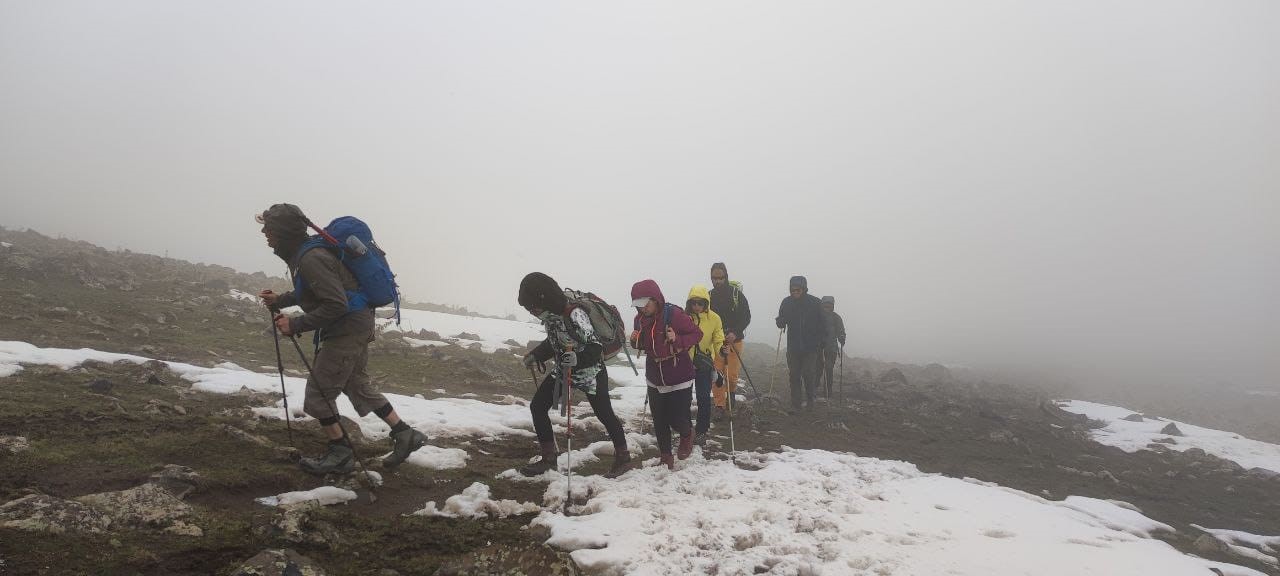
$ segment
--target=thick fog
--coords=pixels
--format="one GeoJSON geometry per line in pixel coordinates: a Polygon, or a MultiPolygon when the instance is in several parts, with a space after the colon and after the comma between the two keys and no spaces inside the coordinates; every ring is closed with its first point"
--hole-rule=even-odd
{"type": "Polygon", "coordinates": [[[779,334],[770,322],[793,274],[805,274],[815,295],[833,295],[850,331],[849,353],[894,360],[1037,369],[1071,378],[1154,384],[1171,380],[1280,389],[1280,9],[1275,1],[989,2],[452,2],[367,4],[340,2],[3,2],[0,17],[0,225],[278,275],[285,267],[266,247],[252,215],[275,202],[298,203],[316,222],[351,213],[371,222],[410,300],[456,304],[487,313],[515,313],[519,278],[536,269],[625,305],[631,283],[652,276],[676,302],[720,260],[744,286],[756,316],[748,339],[773,343],[779,334]]]}

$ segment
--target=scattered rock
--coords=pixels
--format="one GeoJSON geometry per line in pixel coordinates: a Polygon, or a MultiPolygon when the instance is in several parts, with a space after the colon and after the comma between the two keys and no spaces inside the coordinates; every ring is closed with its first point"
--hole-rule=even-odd
{"type": "Polygon", "coordinates": [[[507,545],[496,545],[471,552],[465,557],[446,562],[433,575],[438,576],[457,576],[477,574],[535,574],[551,576],[575,576],[581,573],[577,567],[567,554],[545,546],[527,546],[515,547],[507,545]]]}
{"type": "Polygon", "coordinates": [[[6,452],[10,454],[15,454],[29,449],[29,442],[25,437],[19,436],[0,436],[0,452],[6,452]]]}
{"type": "Polygon", "coordinates": [[[137,352],[151,356],[159,355],[160,351],[158,347],[153,345],[147,344],[146,345],[142,345],[137,348],[137,352]]]}
{"type": "Polygon", "coordinates": [[[147,385],[154,385],[152,386],[164,385],[166,384],[158,375],[153,372],[149,372],[143,377],[142,382],[147,385]]]}
{"type": "Polygon", "coordinates": [[[890,369],[881,375],[878,380],[881,383],[895,383],[904,385],[908,384],[907,378],[899,368],[895,367],[890,369]]]}
{"type": "Polygon", "coordinates": [[[463,332],[453,337],[455,338],[460,339],[478,341],[483,339],[480,336],[472,333],[463,332]]]}
{"type": "Polygon", "coordinates": [[[1198,552],[1204,554],[1210,554],[1227,555],[1231,552],[1227,544],[1211,535],[1205,534],[1196,539],[1192,547],[1198,552]]]}
{"type": "Polygon", "coordinates": [[[1146,420],[1141,414],[1133,413],[1121,419],[1125,421],[1136,422],[1143,422],[1146,420]]]}
{"type": "Polygon", "coordinates": [[[1167,425],[1161,429],[1160,433],[1170,436],[1179,437],[1183,437],[1184,435],[1178,428],[1174,423],[1171,422],[1167,425]]]}
{"type": "Polygon", "coordinates": [[[40,314],[45,317],[64,319],[74,316],[74,314],[69,308],[59,306],[44,309],[40,314]]]}
{"type": "Polygon", "coordinates": [[[503,343],[508,346],[512,347],[513,349],[517,349],[521,348],[521,344],[513,339],[506,339],[503,343]]]}
{"type": "Polygon", "coordinates": [[[157,415],[162,415],[171,413],[182,416],[187,415],[187,410],[182,406],[157,399],[150,399],[143,410],[144,414],[157,415]]]}
{"type": "Polygon", "coordinates": [[[80,533],[101,533],[108,529],[112,521],[108,516],[97,510],[80,502],[70,501],[42,494],[33,494],[0,505],[0,527],[32,531],[41,531],[55,533],[75,532],[80,533]]]}
{"type": "Polygon", "coordinates": [[[106,395],[110,394],[113,388],[113,383],[106,379],[95,379],[87,385],[88,389],[94,393],[106,395]]]}
{"type": "Polygon", "coordinates": [[[134,324],[129,331],[130,335],[135,338],[144,337],[148,337],[150,334],[150,328],[144,325],[140,324],[134,324]]]}
{"type": "Polygon", "coordinates": [[[77,497],[75,501],[89,506],[110,518],[113,526],[133,528],[156,528],[199,537],[201,533],[198,527],[188,525],[185,521],[190,515],[192,511],[191,507],[162,486],[152,483],[147,483],[130,489],[114,492],[107,492],[77,497]]]}
{"type": "Polygon", "coordinates": [[[279,508],[268,525],[255,528],[255,532],[260,536],[279,538],[294,544],[334,548],[341,540],[341,535],[330,523],[314,519],[314,512],[322,507],[316,501],[308,501],[279,508]]]}
{"type": "Polygon", "coordinates": [[[417,337],[420,339],[426,340],[441,341],[442,339],[441,335],[436,332],[423,329],[419,331],[417,337]]]}
{"type": "Polygon", "coordinates": [[[1177,443],[1176,439],[1170,437],[1168,438],[1162,438],[1152,441],[1156,443],[1163,444],[1176,445],[1177,443]]]}
{"type": "Polygon", "coordinates": [[[171,464],[167,464],[149,477],[149,482],[167,490],[176,497],[180,499],[184,498],[199,486],[200,476],[189,467],[171,464]]]}
{"type": "Polygon", "coordinates": [[[232,572],[232,576],[325,576],[325,572],[312,560],[290,549],[281,550],[266,550],[244,562],[232,572]]]}

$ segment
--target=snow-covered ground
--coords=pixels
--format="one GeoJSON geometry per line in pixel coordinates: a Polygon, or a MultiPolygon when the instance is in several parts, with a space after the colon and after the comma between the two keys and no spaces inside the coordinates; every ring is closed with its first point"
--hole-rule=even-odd
{"type": "Polygon", "coordinates": [[[1136,412],[1130,409],[1083,401],[1057,401],[1058,406],[1069,412],[1086,415],[1091,419],[1106,422],[1106,427],[1092,431],[1093,438],[1100,443],[1116,447],[1129,452],[1144,450],[1156,440],[1170,438],[1170,435],[1161,433],[1162,429],[1173,422],[1184,436],[1173,437],[1175,444],[1163,444],[1171,450],[1184,451],[1191,448],[1199,448],[1210,454],[1235,462],[1246,469],[1261,468],[1280,473],[1280,445],[1253,440],[1236,433],[1217,430],[1165,419],[1145,418],[1140,422],[1123,420],[1136,412]]]}
{"type": "MultiPolygon", "coordinates": [[[[427,502],[419,514],[480,518],[543,510],[533,522],[550,530],[550,544],[570,550],[578,563],[605,574],[752,574],[764,570],[772,574],[959,575],[1035,574],[1040,575],[1119,574],[1204,575],[1213,566],[1226,575],[1257,576],[1261,572],[1184,555],[1151,535],[1171,528],[1124,504],[1078,497],[1056,502],[996,485],[922,473],[914,465],[819,450],[784,450],[779,453],[739,452],[735,461],[703,459],[699,450],[673,472],[649,463],[616,479],[574,476],[571,515],[563,515],[567,463],[597,460],[612,453],[609,442],[596,442],[560,456],[561,468],[528,480],[509,470],[500,478],[547,483],[543,501],[535,504],[492,500],[488,486],[479,482],[441,504],[427,502]]],[[[533,436],[526,402],[509,396],[491,400],[389,395],[402,417],[431,436],[489,440],[533,436]]],[[[278,393],[281,381],[275,372],[255,372],[227,363],[211,367],[166,363],[198,389],[227,394],[243,389],[278,393]]],[[[44,349],[22,342],[0,342],[0,375],[16,374],[24,363],[70,368],[87,360],[145,362],[146,357],[89,350],[44,349]]],[[[645,379],[623,364],[610,366],[615,409],[627,424],[629,442],[634,453],[652,446],[653,437],[636,431],[644,413],[645,379]]],[[[466,324],[433,325],[421,315],[413,327],[451,335],[467,330],[488,342],[540,338],[538,326],[500,320],[454,317],[448,321],[466,324]]],[[[426,448],[414,454],[409,462],[438,469],[466,465],[470,451],[483,452],[481,443],[469,442],[461,449],[426,448]]],[[[1275,553],[1269,538],[1215,530],[1215,535],[1263,556],[1275,553]]],[[[264,498],[264,505],[306,500],[345,501],[348,494],[310,491],[264,498]]],[[[575,397],[575,428],[601,428],[586,403],[575,397]]],[[[294,411],[301,407],[304,379],[285,377],[285,387],[294,411]]],[[[367,437],[386,437],[386,426],[373,415],[359,420],[367,437]]],[[[279,405],[259,409],[264,416],[284,417],[279,405]]],[[[552,412],[557,434],[563,441],[564,419],[552,412]]],[[[344,397],[337,406],[344,415],[356,416],[344,397]]],[[[1179,426],[1190,437],[1198,436],[1197,428],[1179,426]]]]}
{"type": "MultiPolygon", "coordinates": [[[[379,327],[384,332],[394,332],[415,333],[422,329],[434,332],[445,338],[458,339],[457,344],[464,347],[478,343],[483,351],[488,353],[512,348],[508,340],[514,341],[521,347],[531,340],[541,340],[546,336],[540,324],[489,318],[464,316],[438,312],[401,308],[401,326],[397,326],[391,319],[379,319],[379,327]],[[464,333],[480,336],[480,339],[465,339],[458,336],[464,333]]],[[[432,346],[437,341],[404,338],[413,346],[432,346]]]]}
{"type": "Polygon", "coordinates": [[[572,551],[573,559],[585,568],[607,574],[850,574],[972,575],[1015,574],[1053,575],[1108,574],[1204,575],[1212,565],[1227,574],[1256,575],[1260,572],[1186,556],[1150,534],[1172,528],[1144,516],[1128,505],[1078,497],[1057,502],[991,484],[922,473],[914,465],[817,450],[784,450],[779,453],[743,453],[735,462],[704,460],[695,455],[672,473],[656,466],[633,471],[614,481],[595,476],[573,479],[575,501],[590,499],[567,516],[560,513],[565,487],[562,477],[549,484],[545,498],[546,509],[533,523],[550,529],[550,544],[572,551]]]}
{"type": "Polygon", "coordinates": [[[1274,565],[1280,565],[1280,536],[1261,536],[1241,531],[1220,529],[1210,529],[1193,524],[1192,526],[1209,534],[1228,545],[1235,553],[1274,565]]]}

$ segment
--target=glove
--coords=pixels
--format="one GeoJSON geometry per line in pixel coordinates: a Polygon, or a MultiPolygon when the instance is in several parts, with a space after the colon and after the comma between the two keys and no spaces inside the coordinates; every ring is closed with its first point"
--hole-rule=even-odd
{"type": "Polygon", "coordinates": [[[559,363],[562,367],[568,368],[572,368],[576,366],[578,362],[576,352],[572,351],[567,351],[560,354],[559,363]]]}
{"type": "Polygon", "coordinates": [[[521,359],[526,369],[533,369],[538,363],[537,359],[533,355],[532,353],[528,353],[521,359]]]}

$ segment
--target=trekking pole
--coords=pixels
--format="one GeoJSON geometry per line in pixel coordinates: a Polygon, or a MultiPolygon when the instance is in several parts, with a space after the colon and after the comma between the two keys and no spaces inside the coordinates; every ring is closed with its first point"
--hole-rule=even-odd
{"type": "Polygon", "coordinates": [[[566,454],[567,466],[566,489],[566,496],[563,511],[564,515],[568,516],[570,511],[569,507],[572,495],[571,489],[572,469],[572,394],[571,377],[572,369],[568,367],[563,367],[565,371],[566,404],[567,408],[566,431],[566,443],[567,447],[566,454]]]}
{"type": "Polygon", "coordinates": [[[843,344],[840,347],[839,367],[840,373],[839,379],[840,393],[840,397],[842,404],[845,400],[843,370],[843,359],[845,354],[843,350],[843,344]]]}
{"type": "MultiPolygon", "coordinates": [[[[370,503],[374,503],[377,499],[376,490],[363,463],[356,454],[354,447],[333,401],[321,393],[335,417],[338,417],[338,425],[348,448],[352,451],[352,456],[360,470],[365,486],[369,489],[370,503]]],[[[316,382],[312,368],[296,337],[290,333],[289,337],[300,357],[312,381],[316,382]]]]}
{"type": "MultiPolygon", "coordinates": [[[[730,346],[730,350],[737,358],[740,366],[746,378],[748,384],[752,391],[755,395],[757,400],[762,396],[755,386],[747,368],[745,361],[737,351],[735,347],[730,346]]],[[[736,381],[734,384],[736,387],[736,381]]]]}
{"type": "Polygon", "coordinates": [[[729,425],[729,431],[731,450],[731,458],[735,457],[736,448],[735,445],[734,424],[733,413],[733,406],[735,402],[735,393],[731,386],[727,391],[728,395],[727,402],[729,425]]]}
{"type": "Polygon", "coordinates": [[[775,355],[775,361],[771,369],[771,376],[770,387],[768,393],[772,395],[776,379],[776,373],[778,364],[780,359],[781,343],[783,335],[785,332],[785,328],[780,329],[775,355]]]}
{"type": "Polygon", "coordinates": [[[284,378],[283,370],[282,356],[280,346],[278,329],[274,320],[274,310],[268,309],[275,345],[275,349],[277,357],[277,363],[280,380],[282,394],[282,398],[286,419],[288,435],[290,446],[296,449],[292,436],[291,415],[288,405],[288,401],[284,378]]]}
{"type": "Polygon", "coordinates": [[[627,359],[629,364],[633,370],[634,374],[638,376],[638,370],[629,352],[627,343],[624,340],[622,347],[627,359]]]}

